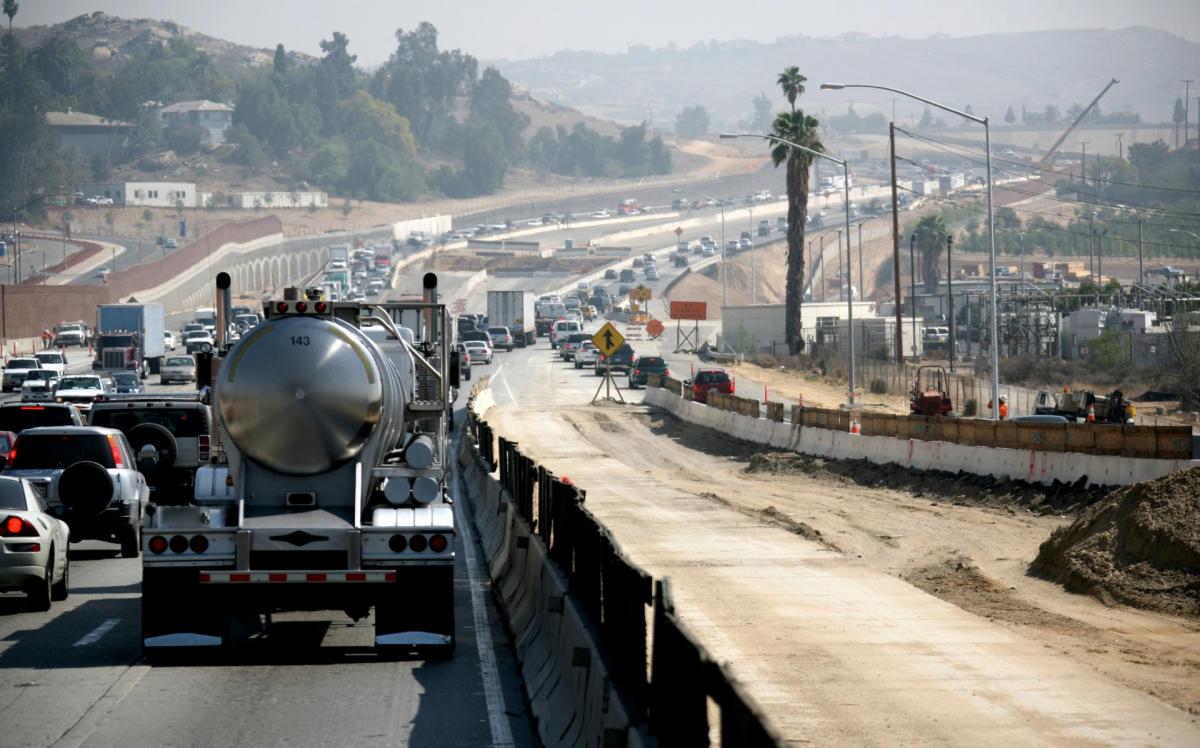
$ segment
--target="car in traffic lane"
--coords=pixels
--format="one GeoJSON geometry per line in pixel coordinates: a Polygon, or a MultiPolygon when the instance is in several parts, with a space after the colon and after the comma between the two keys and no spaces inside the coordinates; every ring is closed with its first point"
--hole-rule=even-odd
{"type": "Polygon", "coordinates": [[[692,388],[694,402],[707,403],[708,395],[712,392],[731,395],[735,393],[735,383],[725,370],[716,368],[704,368],[697,371],[690,383],[692,388]]]}
{"type": "Polygon", "coordinates": [[[124,435],[116,429],[83,426],[29,428],[19,434],[15,447],[16,455],[4,470],[3,475],[27,479],[56,515],[68,523],[72,540],[95,539],[119,543],[123,557],[134,558],[140,555],[140,533],[141,521],[150,497],[150,488],[145,478],[136,468],[135,457],[124,435]]]}
{"type": "Polygon", "coordinates": [[[197,375],[195,357],[190,356],[172,356],[165,358],[163,364],[160,368],[160,383],[163,384],[195,382],[197,375]]]}
{"type": "Polygon", "coordinates": [[[574,355],[574,369],[580,369],[585,366],[594,367],[596,360],[599,356],[599,350],[593,341],[589,338],[582,342],[574,355]]]}
{"type": "Polygon", "coordinates": [[[468,340],[463,342],[463,345],[470,355],[472,363],[479,364],[490,364],[493,360],[493,350],[486,342],[477,340],[468,340]]]}
{"type": "Polygon", "coordinates": [[[602,353],[597,357],[594,367],[595,376],[602,376],[608,368],[614,372],[629,373],[635,358],[635,351],[627,341],[609,357],[602,353]]]}
{"type": "Polygon", "coordinates": [[[66,600],[69,593],[69,529],[66,523],[51,514],[48,506],[28,481],[18,478],[0,476],[0,591],[21,591],[27,595],[29,608],[36,611],[49,611],[52,601],[66,600]]]}
{"type": "Polygon", "coordinates": [[[635,362],[629,374],[629,388],[634,389],[647,384],[648,376],[654,374],[666,377],[670,375],[670,371],[665,359],[658,356],[639,356],[635,362]]]}

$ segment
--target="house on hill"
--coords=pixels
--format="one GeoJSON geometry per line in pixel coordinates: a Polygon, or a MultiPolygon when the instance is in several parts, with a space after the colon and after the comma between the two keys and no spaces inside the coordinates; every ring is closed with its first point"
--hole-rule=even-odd
{"type": "Polygon", "coordinates": [[[65,112],[46,112],[47,125],[58,135],[63,146],[73,148],[86,157],[110,155],[122,148],[133,129],[133,125],[124,121],[106,119],[97,115],[73,111],[69,109],[65,112]]]}
{"type": "Polygon", "coordinates": [[[220,144],[225,142],[225,132],[232,124],[234,108],[229,105],[205,100],[179,102],[165,107],[159,112],[164,129],[189,124],[198,125],[207,131],[207,141],[212,144],[220,144]]]}

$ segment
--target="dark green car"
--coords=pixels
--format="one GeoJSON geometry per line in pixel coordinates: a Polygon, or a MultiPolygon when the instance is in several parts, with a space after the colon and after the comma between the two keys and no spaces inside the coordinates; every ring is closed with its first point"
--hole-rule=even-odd
{"type": "Polygon", "coordinates": [[[641,356],[635,362],[629,373],[629,389],[647,385],[648,374],[657,374],[665,378],[671,373],[664,358],[656,356],[641,356]]]}

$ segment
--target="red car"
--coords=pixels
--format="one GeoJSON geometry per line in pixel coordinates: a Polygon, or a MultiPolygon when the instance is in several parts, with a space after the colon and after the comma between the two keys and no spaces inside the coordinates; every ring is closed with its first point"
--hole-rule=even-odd
{"type": "Polygon", "coordinates": [[[735,382],[724,369],[701,369],[696,372],[692,382],[693,394],[693,401],[706,404],[709,392],[714,392],[731,395],[735,393],[735,382]]]}

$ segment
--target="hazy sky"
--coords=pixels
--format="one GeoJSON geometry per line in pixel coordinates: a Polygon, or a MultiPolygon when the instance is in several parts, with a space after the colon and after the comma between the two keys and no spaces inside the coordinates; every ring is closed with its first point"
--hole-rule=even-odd
{"type": "Polygon", "coordinates": [[[631,44],[691,46],[696,41],[742,39],[765,41],[788,35],[835,36],[848,31],[917,37],[938,33],[962,36],[993,32],[1051,29],[1116,28],[1139,25],[1168,30],[1193,41],[1200,41],[1200,0],[947,0],[844,0],[820,3],[789,0],[590,0],[323,0],[23,0],[14,24],[22,26],[53,23],[98,10],[122,17],[170,19],[212,36],[252,46],[271,47],[280,42],[290,49],[319,53],[318,41],[337,29],[347,34],[360,63],[375,65],[385,60],[394,47],[393,31],[428,20],[438,28],[442,48],[458,48],[484,59],[544,56],[563,49],[623,51],[631,44]]]}

